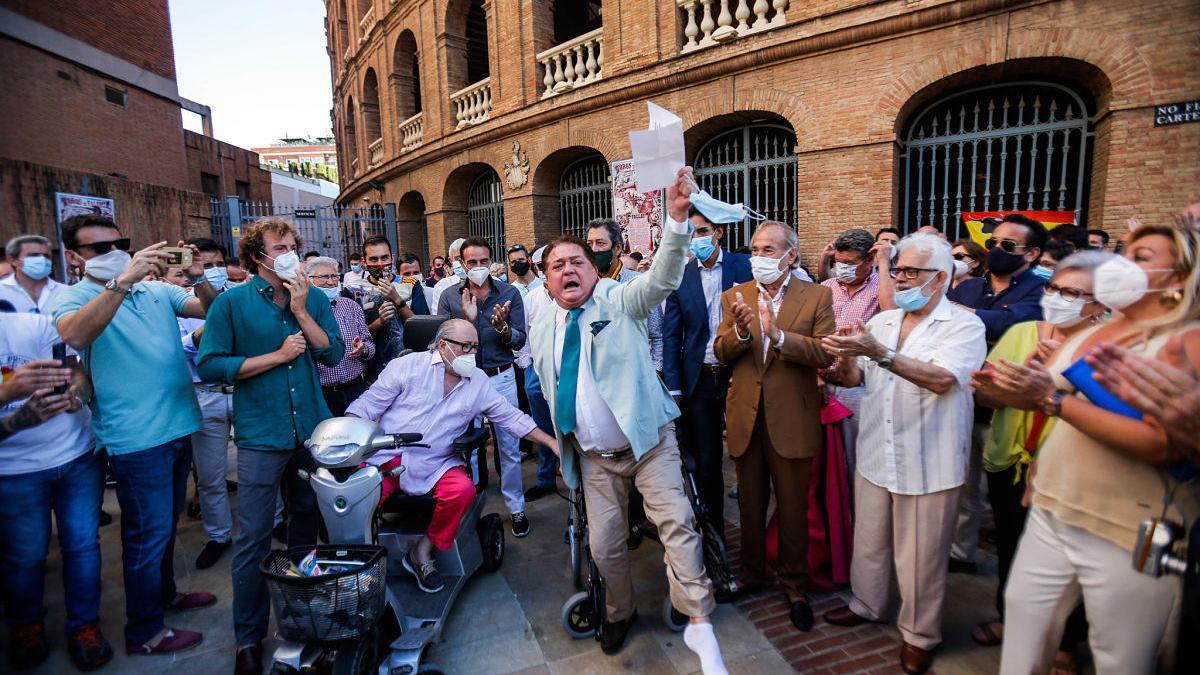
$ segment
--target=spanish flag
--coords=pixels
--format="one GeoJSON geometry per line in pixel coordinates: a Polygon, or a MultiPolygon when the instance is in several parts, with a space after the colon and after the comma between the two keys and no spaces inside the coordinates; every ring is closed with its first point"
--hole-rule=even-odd
{"type": "Polygon", "coordinates": [[[1011,214],[1019,214],[1040,222],[1049,230],[1053,229],[1061,225],[1075,224],[1075,215],[1073,211],[1015,211],[963,212],[962,217],[973,241],[983,246],[991,233],[1004,217],[1011,214]]]}

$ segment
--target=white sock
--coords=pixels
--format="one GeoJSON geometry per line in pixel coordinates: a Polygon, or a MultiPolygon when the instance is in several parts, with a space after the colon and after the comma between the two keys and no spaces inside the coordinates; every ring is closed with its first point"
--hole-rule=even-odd
{"type": "Polygon", "coordinates": [[[684,641],[687,647],[695,653],[700,659],[703,675],[728,675],[715,634],[712,623],[689,623],[684,632],[684,641]]]}

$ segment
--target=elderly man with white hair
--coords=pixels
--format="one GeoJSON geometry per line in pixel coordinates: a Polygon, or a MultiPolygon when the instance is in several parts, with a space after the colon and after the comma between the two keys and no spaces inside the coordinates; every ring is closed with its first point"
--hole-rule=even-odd
{"type": "Polygon", "coordinates": [[[835,376],[843,386],[866,385],[860,413],[870,424],[860,425],[854,495],[857,514],[869,514],[856,520],[851,578],[853,596],[849,604],[825,613],[826,622],[846,627],[887,620],[893,564],[902,600],[897,621],[904,643],[900,655],[901,667],[908,673],[924,673],[932,662],[932,651],[941,641],[940,624],[951,540],[955,528],[959,494],[965,479],[973,411],[970,378],[986,358],[985,328],[980,318],[944,298],[954,275],[950,244],[930,234],[916,234],[902,239],[893,271],[897,309],[880,312],[868,322],[843,327],[822,342],[829,355],[840,358],[835,376]]]}
{"type": "Polygon", "coordinates": [[[430,307],[435,310],[438,306],[441,295],[445,290],[459,285],[466,280],[466,270],[462,262],[461,248],[466,239],[459,238],[452,242],[448,249],[448,254],[452,269],[454,273],[440,280],[434,285],[430,299],[430,307]]]}
{"type": "Polygon", "coordinates": [[[331,257],[319,256],[305,262],[305,273],[310,282],[328,298],[346,348],[345,356],[336,366],[330,367],[318,362],[317,369],[324,399],[333,416],[342,416],[347,406],[366,390],[365,365],[375,354],[376,348],[362,308],[354,299],[343,294],[343,284],[339,282],[339,263],[331,257]]]}

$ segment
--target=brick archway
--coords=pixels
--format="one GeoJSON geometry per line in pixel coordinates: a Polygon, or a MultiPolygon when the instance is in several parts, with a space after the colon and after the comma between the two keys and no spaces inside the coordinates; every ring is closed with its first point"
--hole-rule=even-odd
{"type": "Polygon", "coordinates": [[[694,151],[694,146],[701,141],[697,139],[697,132],[703,130],[702,125],[714,119],[739,113],[768,113],[781,118],[789,125],[797,136],[797,143],[802,151],[811,144],[811,134],[806,136],[807,123],[813,114],[811,107],[799,97],[772,89],[753,88],[738,90],[735,95],[732,106],[716,106],[711,98],[707,98],[696,105],[690,106],[681,113],[685,131],[685,140],[690,151],[694,151]]]}
{"type": "Polygon", "coordinates": [[[1079,61],[1098,69],[1107,81],[1109,91],[1095,94],[1107,94],[1109,108],[1119,108],[1152,99],[1154,86],[1151,69],[1146,59],[1130,40],[1113,34],[1068,28],[1026,30],[1009,36],[1007,44],[1007,58],[1000,60],[989,58],[991,52],[985,44],[968,47],[959,47],[941,52],[936,57],[923,60],[900,74],[878,101],[867,131],[872,141],[894,141],[906,106],[923,90],[941,80],[974,68],[1041,58],[1064,58],[1079,61]]]}

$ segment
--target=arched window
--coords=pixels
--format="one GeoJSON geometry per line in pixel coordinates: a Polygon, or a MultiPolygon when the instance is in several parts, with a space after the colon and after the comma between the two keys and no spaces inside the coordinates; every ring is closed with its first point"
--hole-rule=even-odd
{"type": "Polygon", "coordinates": [[[611,218],[613,211],[613,198],[609,165],[603,156],[597,154],[576,160],[566,167],[561,174],[559,190],[561,233],[586,238],[586,222],[596,218],[611,218]]]}
{"type": "Polygon", "coordinates": [[[1042,210],[1074,211],[1077,224],[1085,225],[1092,146],[1091,109],[1081,93],[1060,84],[1028,81],[994,85],[961,91],[925,106],[911,119],[903,135],[901,177],[902,196],[899,218],[905,232],[929,225],[940,228],[953,239],[965,234],[960,213],[967,211],[1042,210]]]}
{"type": "Polygon", "coordinates": [[[471,84],[489,77],[490,73],[488,54],[488,34],[487,17],[482,0],[473,0],[470,4],[467,14],[465,32],[467,55],[467,80],[465,84],[471,84]]]}
{"type": "MultiPolygon", "coordinates": [[[[699,186],[717,199],[730,203],[742,203],[769,218],[796,227],[796,190],[797,184],[795,148],[796,138],[791,129],[782,125],[752,124],[725,131],[706,142],[698,151],[694,164],[699,186]]],[[[725,239],[727,248],[734,249],[749,245],[755,221],[747,220],[727,226],[725,239]]]]}
{"type": "Polygon", "coordinates": [[[345,147],[345,154],[349,162],[350,171],[348,173],[349,177],[353,177],[358,174],[359,160],[359,154],[356,130],[356,108],[352,96],[347,102],[343,118],[343,140],[345,147]]]}
{"type": "Polygon", "coordinates": [[[489,168],[476,177],[469,189],[467,207],[468,234],[485,238],[492,244],[493,259],[503,259],[505,239],[504,216],[502,198],[502,188],[500,179],[496,172],[489,168]]]}
{"type": "Polygon", "coordinates": [[[362,110],[365,136],[369,145],[382,137],[382,131],[380,119],[380,114],[378,80],[374,69],[368,68],[364,78],[363,89],[362,110]]]}
{"type": "Polygon", "coordinates": [[[349,44],[348,31],[348,21],[349,19],[345,0],[339,0],[338,14],[336,18],[337,30],[337,37],[335,58],[340,60],[349,44]]]}
{"type": "Polygon", "coordinates": [[[404,30],[398,39],[394,49],[391,79],[393,95],[396,106],[397,121],[402,122],[422,111],[418,54],[414,34],[409,30],[404,30]]]}

